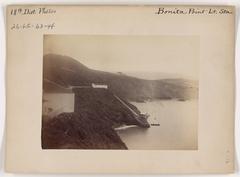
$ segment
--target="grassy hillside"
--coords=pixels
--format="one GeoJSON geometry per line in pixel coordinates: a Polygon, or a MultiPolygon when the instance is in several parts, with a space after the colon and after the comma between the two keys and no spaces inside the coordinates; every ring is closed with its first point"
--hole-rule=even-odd
{"type": "Polygon", "coordinates": [[[57,88],[51,83],[45,80],[49,80],[54,82],[64,87],[71,86],[83,85],[93,83],[103,83],[109,85],[109,90],[123,98],[124,98],[130,101],[143,101],[149,99],[178,99],[185,100],[189,99],[196,98],[198,94],[197,84],[193,81],[181,79],[172,79],[150,80],[141,79],[129,76],[120,73],[112,73],[101,71],[94,70],[87,67],[81,63],[74,59],[66,56],[57,55],[53,54],[49,54],[44,56],[43,61],[43,65],[44,69],[43,76],[44,79],[43,86],[44,91],[52,92],[56,92],[62,88],[57,88]]]}
{"type": "Polygon", "coordinates": [[[110,123],[106,123],[104,119],[99,118],[99,117],[95,112],[89,111],[84,111],[80,113],[63,113],[56,117],[46,121],[43,121],[42,128],[42,148],[45,149],[127,149],[126,145],[125,145],[112,127],[110,123]]]}

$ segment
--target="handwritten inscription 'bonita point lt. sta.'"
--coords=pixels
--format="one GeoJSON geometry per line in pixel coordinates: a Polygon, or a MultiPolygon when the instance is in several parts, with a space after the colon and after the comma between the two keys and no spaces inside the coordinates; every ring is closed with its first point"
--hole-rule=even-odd
{"type": "Polygon", "coordinates": [[[155,13],[155,14],[162,15],[172,14],[173,15],[191,15],[209,15],[226,14],[232,14],[232,11],[228,9],[224,8],[221,9],[217,8],[168,8],[160,7],[155,13]]]}

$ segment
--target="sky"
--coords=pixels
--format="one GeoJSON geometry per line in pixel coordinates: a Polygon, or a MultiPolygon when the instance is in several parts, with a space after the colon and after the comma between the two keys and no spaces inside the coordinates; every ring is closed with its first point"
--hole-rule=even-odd
{"type": "MultiPolygon", "coordinates": [[[[126,35],[44,35],[43,47],[44,54],[52,53],[69,56],[77,60],[88,67],[92,69],[111,72],[136,73],[149,73],[148,75],[150,76],[157,73],[164,75],[164,77],[186,77],[186,78],[198,80],[200,40],[198,36],[160,36],[138,35],[140,36],[126,35]]],[[[145,74],[141,74],[142,78],[145,74]]]]}

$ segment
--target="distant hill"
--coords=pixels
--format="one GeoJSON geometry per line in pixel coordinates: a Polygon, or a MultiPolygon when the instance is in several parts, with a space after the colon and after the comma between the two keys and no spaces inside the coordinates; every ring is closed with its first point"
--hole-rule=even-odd
{"type": "Polygon", "coordinates": [[[196,81],[187,80],[183,79],[172,79],[150,80],[142,79],[134,77],[129,76],[123,73],[113,73],[95,70],[91,69],[87,67],[83,64],[76,60],[70,57],[66,56],[52,54],[48,54],[43,57],[43,66],[44,70],[43,73],[43,86],[44,92],[59,92],[65,89],[64,87],[72,86],[85,85],[93,83],[100,83],[108,85],[110,91],[119,96],[130,101],[141,101],[157,99],[173,99],[184,100],[196,98],[198,97],[198,86],[196,81]]]}

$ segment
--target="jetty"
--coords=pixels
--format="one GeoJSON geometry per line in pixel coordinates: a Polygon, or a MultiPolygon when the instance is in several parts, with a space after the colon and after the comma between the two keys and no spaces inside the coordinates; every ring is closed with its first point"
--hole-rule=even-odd
{"type": "Polygon", "coordinates": [[[146,114],[140,114],[135,111],[130,107],[120,98],[116,95],[114,93],[114,97],[124,106],[134,115],[136,120],[139,124],[140,127],[146,127],[146,128],[150,127],[149,123],[147,121],[148,115],[146,114]]]}

